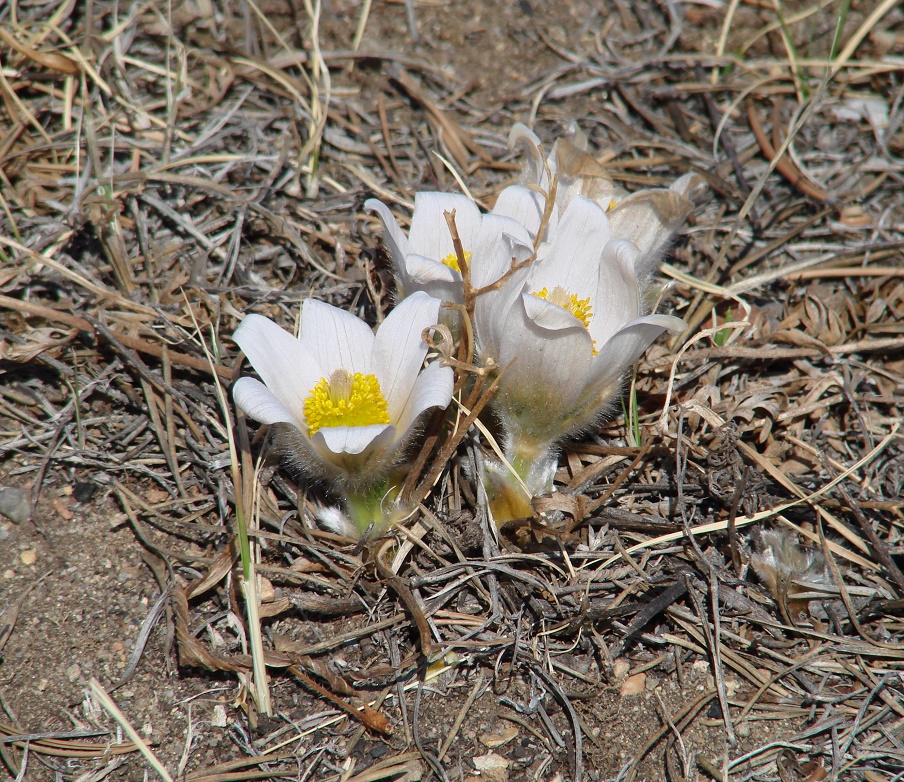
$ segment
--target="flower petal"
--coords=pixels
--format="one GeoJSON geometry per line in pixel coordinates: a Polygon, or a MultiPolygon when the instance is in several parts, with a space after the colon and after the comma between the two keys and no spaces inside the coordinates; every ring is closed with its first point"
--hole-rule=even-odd
{"type": "Polygon", "coordinates": [[[451,367],[445,367],[435,361],[419,374],[397,422],[400,437],[404,439],[408,431],[422,413],[434,407],[445,408],[450,404],[454,385],[454,373],[451,367]]]}
{"type": "Polygon", "coordinates": [[[470,252],[480,226],[481,216],[479,208],[468,197],[458,194],[431,192],[417,192],[415,198],[415,205],[409,237],[412,252],[434,260],[440,261],[455,251],[450,230],[443,213],[455,211],[455,224],[465,252],[470,252]]]}
{"type": "Polygon", "coordinates": [[[609,239],[609,227],[605,212],[596,204],[580,196],[575,196],[561,218],[550,244],[532,270],[530,282],[533,291],[546,287],[551,290],[557,285],[581,297],[592,296],[599,276],[599,267],[602,250],[609,239]]]}
{"type": "Polygon", "coordinates": [[[615,206],[608,214],[613,236],[629,240],[639,248],[640,254],[636,262],[636,272],[639,277],[647,276],[655,270],[674,233],[690,212],[693,206],[692,202],[679,193],[668,190],[660,189],[642,191],[632,194],[615,206]]]}
{"type": "MultiPolygon", "coordinates": [[[[335,370],[343,368],[351,372],[371,373],[371,351],[374,339],[373,333],[368,325],[350,313],[315,299],[307,299],[302,303],[301,320],[301,342],[314,357],[322,373],[319,377],[328,377],[335,370]]],[[[305,394],[313,388],[313,384],[304,389],[305,394]]]]}
{"type": "Polygon", "coordinates": [[[533,241],[526,228],[516,220],[495,214],[488,214],[483,217],[480,230],[475,240],[471,263],[471,283],[478,289],[493,283],[510,270],[513,262],[518,264],[533,255],[533,241]]]}
{"type": "Polygon", "coordinates": [[[526,158],[522,165],[522,184],[535,184],[546,190],[548,180],[539,137],[535,134],[522,123],[515,123],[510,132],[508,140],[509,149],[521,148],[526,153],[526,158]]]}
{"type": "Polygon", "coordinates": [[[316,357],[294,336],[267,318],[256,314],[246,316],[233,335],[233,339],[245,354],[269,390],[284,408],[292,414],[295,422],[304,421],[303,402],[311,389],[325,375],[316,357]]]}
{"type": "Polygon", "coordinates": [[[590,324],[590,333],[599,348],[622,327],[639,317],[642,311],[642,302],[639,284],[634,270],[638,249],[631,243],[624,240],[610,240],[603,249],[594,301],[594,315],[590,324]]]}
{"type": "Polygon", "coordinates": [[[235,384],[233,388],[233,397],[236,404],[248,417],[260,423],[266,424],[287,423],[299,427],[304,426],[304,417],[298,420],[288,408],[262,383],[255,379],[248,377],[242,377],[235,384]]]}
{"type": "Polygon", "coordinates": [[[346,466],[336,461],[335,456],[356,456],[374,447],[391,443],[395,433],[395,427],[383,424],[353,427],[342,426],[336,427],[323,427],[316,432],[311,439],[312,443],[322,455],[340,466],[346,466]]]}
{"type": "Polygon", "coordinates": [[[373,370],[380,382],[382,392],[387,402],[390,421],[397,422],[404,410],[421,369],[428,349],[421,336],[424,329],[439,322],[440,300],[419,291],[409,296],[397,305],[381,324],[373,343],[373,370]]]}
{"type": "Polygon", "coordinates": [[[515,304],[506,320],[501,341],[499,360],[503,372],[500,382],[497,406],[505,417],[519,421],[521,426],[537,435],[541,433],[559,437],[562,417],[567,417],[584,387],[592,360],[593,346],[586,329],[578,322],[574,327],[550,331],[529,318],[524,305],[528,296],[521,296],[515,304]]]}
{"type": "Polygon", "coordinates": [[[377,214],[380,218],[384,227],[383,238],[391,257],[400,281],[400,285],[404,290],[408,289],[407,269],[405,259],[412,252],[410,242],[400,227],[396,219],[387,206],[378,200],[373,198],[365,201],[365,208],[377,214]]]}
{"type": "MultiPolygon", "coordinates": [[[[496,215],[485,215],[472,266],[472,283],[479,289],[496,282],[504,275],[510,272],[513,263],[520,263],[533,256],[533,245],[527,230],[512,219],[496,215]]],[[[515,272],[498,288],[479,295],[475,307],[475,333],[478,349],[482,357],[498,360],[502,333],[505,321],[514,303],[520,296],[528,272],[527,268],[515,272]]]]}
{"type": "Polygon", "coordinates": [[[417,254],[412,254],[406,257],[406,264],[409,274],[416,283],[424,284],[437,283],[444,283],[448,284],[455,283],[461,284],[461,274],[445,264],[417,254]]]}
{"type": "MultiPolygon", "coordinates": [[[[520,185],[512,185],[504,189],[500,194],[492,210],[492,214],[513,219],[517,221],[527,229],[532,237],[537,235],[545,209],[545,197],[540,193],[520,185]]],[[[556,210],[552,210],[554,215],[556,210]]]]}
{"type": "Polygon", "coordinates": [[[603,345],[593,362],[591,371],[590,384],[596,387],[603,388],[618,382],[631,366],[662,332],[667,330],[679,332],[686,328],[686,323],[679,318],[667,315],[657,314],[638,318],[621,329],[603,345]]]}
{"type": "Polygon", "coordinates": [[[584,329],[583,323],[574,315],[562,307],[531,294],[523,294],[523,301],[527,317],[542,328],[551,331],[578,328],[584,329]]]}

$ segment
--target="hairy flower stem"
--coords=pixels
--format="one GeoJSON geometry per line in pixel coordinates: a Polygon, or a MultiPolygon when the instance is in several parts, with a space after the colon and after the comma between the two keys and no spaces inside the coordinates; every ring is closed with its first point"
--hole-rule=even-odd
{"type": "Polygon", "coordinates": [[[509,520],[533,517],[532,498],[552,491],[558,451],[552,443],[541,443],[524,438],[520,439],[512,438],[506,446],[505,455],[512,469],[498,462],[487,462],[485,466],[485,483],[491,512],[496,525],[500,527],[509,520]]]}

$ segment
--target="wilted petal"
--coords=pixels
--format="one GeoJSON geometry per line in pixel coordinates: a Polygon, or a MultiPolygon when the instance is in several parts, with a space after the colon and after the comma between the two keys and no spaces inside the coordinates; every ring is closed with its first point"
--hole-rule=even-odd
{"type": "Polygon", "coordinates": [[[260,423],[266,424],[287,423],[300,428],[305,425],[303,415],[299,420],[264,384],[252,378],[244,377],[236,381],[233,391],[233,397],[237,406],[250,418],[260,423]]]}
{"type": "Polygon", "coordinates": [[[470,252],[480,226],[481,216],[479,208],[470,199],[463,195],[437,192],[418,192],[415,197],[415,205],[409,237],[412,252],[431,259],[439,261],[455,253],[451,232],[444,215],[445,212],[455,212],[455,224],[465,252],[470,252]]]}
{"type": "Polygon", "coordinates": [[[390,420],[398,421],[406,405],[424,361],[428,348],[421,338],[423,330],[439,322],[440,301],[422,292],[416,292],[399,303],[378,328],[373,347],[373,366],[381,385],[384,397],[387,401],[390,420]]]}
{"type": "Polygon", "coordinates": [[[535,134],[522,123],[516,123],[511,129],[508,140],[508,145],[511,150],[519,147],[527,154],[522,171],[522,183],[527,184],[536,184],[545,192],[547,188],[548,178],[546,172],[546,162],[543,157],[539,137],[535,134]]]}
{"type": "MultiPolygon", "coordinates": [[[[358,372],[371,374],[371,353],[374,336],[369,326],[358,318],[345,311],[314,299],[308,299],[303,302],[301,316],[301,341],[315,358],[322,372],[321,377],[328,377],[335,369],[343,368],[352,373],[358,372]]],[[[314,384],[304,390],[310,391],[314,384]]],[[[272,387],[269,381],[265,381],[268,386],[272,387]]]]}
{"type": "Polygon", "coordinates": [[[418,376],[397,422],[398,431],[403,438],[420,415],[431,408],[446,408],[450,404],[454,385],[454,373],[451,367],[444,367],[438,361],[433,362],[418,376]]]}
{"type": "Polygon", "coordinates": [[[679,332],[686,328],[686,323],[678,317],[658,314],[642,317],[623,327],[602,347],[593,362],[590,381],[593,386],[605,387],[617,382],[657,337],[667,330],[679,332]]]}
{"type": "Polygon", "coordinates": [[[636,272],[639,277],[647,276],[655,270],[674,233],[687,217],[693,206],[692,202],[680,194],[667,190],[647,190],[632,194],[615,206],[608,214],[613,236],[629,240],[641,250],[636,263],[636,272]]]}
{"type": "Polygon", "coordinates": [[[303,402],[308,393],[324,375],[317,359],[298,339],[269,319],[258,314],[247,315],[233,335],[233,339],[245,354],[271,393],[294,417],[294,421],[304,421],[303,402]]]}
{"type": "Polygon", "coordinates": [[[702,201],[705,197],[709,190],[706,180],[700,175],[695,172],[690,172],[678,178],[668,189],[682,196],[695,203],[702,201]]]}

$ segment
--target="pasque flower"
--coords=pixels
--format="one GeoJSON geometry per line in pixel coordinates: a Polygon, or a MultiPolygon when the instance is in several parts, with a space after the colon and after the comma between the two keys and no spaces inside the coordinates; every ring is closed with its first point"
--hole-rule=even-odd
{"type": "Polygon", "coordinates": [[[533,237],[544,227],[543,240],[548,240],[556,229],[562,215],[574,197],[581,196],[593,201],[607,213],[610,237],[630,240],[639,250],[635,263],[635,274],[642,279],[655,270],[674,234],[690,213],[696,200],[707,190],[700,175],[692,173],[680,177],[668,188],[645,189],[630,194],[614,184],[606,169],[584,149],[585,138],[576,130],[571,139],[562,137],[555,142],[547,158],[543,154],[539,138],[521,123],[514,125],[509,138],[510,146],[523,148],[525,155],[520,184],[507,187],[499,196],[493,210],[494,214],[513,218],[524,225],[533,237]],[[555,187],[555,198],[547,211],[547,198],[555,187]],[[548,219],[543,227],[544,212],[548,219]]]}
{"type": "Polygon", "coordinates": [[[384,225],[384,239],[394,264],[400,296],[404,297],[419,290],[446,301],[461,303],[463,298],[461,269],[445,214],[454,212],[456,228],[464,251],[465,261],[470,267],[474,284],[480,286],[492,283],[510,269],[512,260],[519,261],[529,257],[533,250],[532,240],[525,227],[510,217],[482,213],[473,201],[462,195],[438,192],[418,192],[415,196],[415,207],[407,237],[388,207],[376,199],[368,199],[364,207],[378,214],[384,225]],[[496,277],[488,277],[491,269],[496,277]]]}
{"type": "Polygon", "coordinates": [[[265,424],[283,424],[282,432],[292,459],[313,477],[325,479],[348,499],[348,511],[362,533],[372,522],[380,522],[380,506],[389,489],[389,479],[415,429],[419,416],[430,408],[448,406],[453,391],[453,370],[434,361],[422,370],[428,347],[422,340],[422,331],[438,322],[441,301],[418,291],[397,306],[385,319],[375,335],[367,324],[345,311],[311,298],[302,303],[299,339],[262,315],[247,315],[232,337],[264,382],[246,376],[237,381],[232,392],[236,403],[250,418],[265,424]]]}
{"type": "Polygon", "coordinates": [[[664,330],[683,330],[685,322],[671,315],[646,315],[636,271],[640,250],[630,241],[614,237],[606,214],[597,203],[575,194],[563,211],[548,242],[541,245],[538,257],[524,273],[512,277],[501,289],[478,298],[475,316],[478,349],[484,358],[493,358],[502,372],[492,406],[504,426],[506,455],[534,495],[549,490],[555,465],[555,443],[593,423],[617,395],[628,368],[664,330]]]}

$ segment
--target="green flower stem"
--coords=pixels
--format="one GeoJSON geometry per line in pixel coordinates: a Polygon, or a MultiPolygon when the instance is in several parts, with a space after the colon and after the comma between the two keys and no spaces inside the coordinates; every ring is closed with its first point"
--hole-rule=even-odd
{"type": "Polygon", "coordinates": [[[348,491],[345,497],[349,517],[353,522],[362,537],[370,530],[370,535],[378,534],[392,522],[397,514],[397,508],[395,502],[398,492],[398,486],[389,486],[387,481],[382,481],[372,487],[358,491],[348,491]]]}

